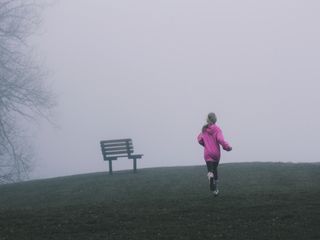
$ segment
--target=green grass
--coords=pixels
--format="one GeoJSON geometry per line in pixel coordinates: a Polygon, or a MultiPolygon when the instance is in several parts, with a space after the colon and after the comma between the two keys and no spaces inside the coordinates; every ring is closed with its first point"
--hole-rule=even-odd
{"type": "Polygon", "coordinates": [[[0,240],[13,239],[23,240],[71,239],[79,240],[86,239],[135,239],[139,240],[148,239],[233,239],[237,240],[262,239],[305,239],[303,240],[320,239],[320,164],[260,163],[241,163],[237,164],[223,164],[219,165],[220,189],[220,197],[214,197],[209,191],[205,166],[142,169],[136,174],[126,171],[115,172],[113,176],[103,173],[80,175],[5,185],[0,186],[0,240]]]}

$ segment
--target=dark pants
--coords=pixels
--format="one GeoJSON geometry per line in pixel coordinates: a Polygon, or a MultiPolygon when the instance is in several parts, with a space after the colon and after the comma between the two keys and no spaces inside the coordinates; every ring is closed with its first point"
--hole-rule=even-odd
{"type": "Polygon", "coordinates": [[[214,178],[210,178],[210,184],[209,186],[211,191],[215,191],[217,188],[218,173],[217,169],[219,162],[206,161],[208,162],[206,162],[207,166],[208,172],[212,172],[214,176],[212,177],[214,178]]]}
{"type": "Polygon", "coordinates": [[[206,161],[208,172],[212,172],[214,175],[214,179],[217,180],[218,180],[218,168],[217,170],[219,162],[207,161],[206,161]]]}

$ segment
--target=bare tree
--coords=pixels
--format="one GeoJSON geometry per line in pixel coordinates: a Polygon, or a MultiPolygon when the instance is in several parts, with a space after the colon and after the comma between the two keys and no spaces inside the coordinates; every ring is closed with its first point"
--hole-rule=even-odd
{"type": "Polygon", "coordinates": [[[45,89],[44,80],[45,75],[39,66],[33,61],[30,47],[27,42],[29,37],[32,35],[39,25],[40,21],[40,15],[43,5],[34,0],[0,0],[0,183],[20,181],[26,178],[31,168],[32,151],[23,134],[23,130],[19,123],[23,119],[33,119],[37,116],[47,116],[47,112],[52,106],[52,98],[50,92],[45,89]]]}

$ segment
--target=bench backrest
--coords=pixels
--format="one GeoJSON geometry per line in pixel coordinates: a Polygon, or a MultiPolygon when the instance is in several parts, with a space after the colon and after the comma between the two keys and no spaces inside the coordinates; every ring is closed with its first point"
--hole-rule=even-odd
{"type": "Polygon", "coordinates": [[[133,148],[132,139],[116,139],[114,140],[108,140],[100,141],[101,148],[104,160],[108,160],[108,158],[126,157],[130,157],[130,156],[133,152],[133,148]]]}

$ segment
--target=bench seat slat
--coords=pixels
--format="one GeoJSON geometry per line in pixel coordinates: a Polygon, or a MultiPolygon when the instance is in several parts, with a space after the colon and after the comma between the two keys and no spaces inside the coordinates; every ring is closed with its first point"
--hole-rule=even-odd
{"type": "Polygon", "coordinates": [[[111,152],[103,151],[104,154],[108,156],[109,155],[123,154],[127,154],[127,155],[131,153],[133,153],[133,151],[113,151],[111,152]]]}
{"type": "Polygon", "coordinates": [[[128,157],[128,155],[120,155],[116,156],[109,156],[111,157],[106,156],[105,159],[105,160],[109,160],[109,159],[113,160],[117,160],[117,158],[121,158],[128,157]]]}

